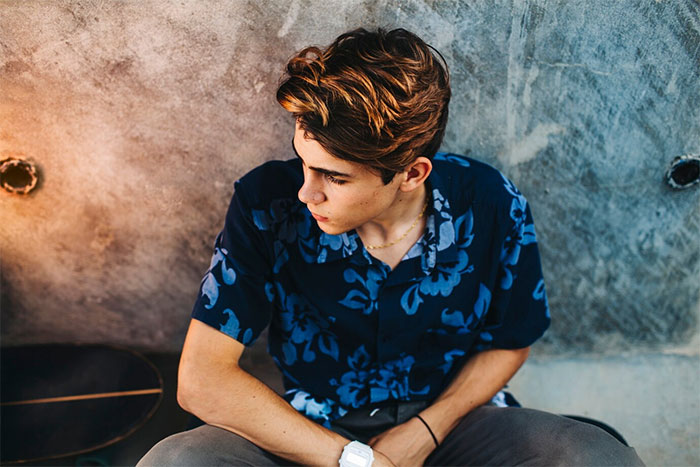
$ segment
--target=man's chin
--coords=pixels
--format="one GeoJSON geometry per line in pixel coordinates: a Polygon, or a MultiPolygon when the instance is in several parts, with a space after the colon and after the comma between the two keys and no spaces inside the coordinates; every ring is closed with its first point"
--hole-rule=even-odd
{"type": "Polygon", "coordinates": [[[322,231],[327,234],[332,235],[340,235],[352,229],[345,229],[330,225],[328,223],[324,222],[318,222],[317,220],[317,224],[322,231]]]}

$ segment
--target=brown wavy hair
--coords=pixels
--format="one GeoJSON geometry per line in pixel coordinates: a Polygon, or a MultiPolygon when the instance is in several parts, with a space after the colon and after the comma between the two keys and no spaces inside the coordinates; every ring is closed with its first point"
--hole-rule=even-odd
{"type": "Polygon", "coordinates": [[[433,157],[442,142],[447,121],[450,96],[449,72],[440,53],[412,33],[403,29],[370,31],[360,28],[341,35],[327,48],[308,47],[300,51],[288,62],[285,75],[277,91],[277,100],[285,109],[293,114],[308,137],[314,139],[330,154],[344,160],[360,163],[376,170],[385,183],[389,183],[396,173],[403,171],[417,156],[433,157]]]}

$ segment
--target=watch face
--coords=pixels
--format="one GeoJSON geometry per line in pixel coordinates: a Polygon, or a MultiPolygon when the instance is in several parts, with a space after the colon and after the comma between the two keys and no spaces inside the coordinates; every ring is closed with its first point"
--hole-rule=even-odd
{"type": "Polygon", "coordinates": [[[354,465],[361,466],[365,466],[367,463],[367,459],[353,452],[347,452],[345,458],[346,461],[354,465]]]}

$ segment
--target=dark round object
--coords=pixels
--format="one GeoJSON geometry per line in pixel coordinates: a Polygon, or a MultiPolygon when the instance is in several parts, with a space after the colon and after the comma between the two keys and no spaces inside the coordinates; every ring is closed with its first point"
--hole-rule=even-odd
{"type": "Polygon", "coordinates": [[[674,189],[680,189],[687,188],[700,182],[700,156],[690,155],[684,155],[675,158],[667,171],[666,176],[667,183],[674,189]]]}
{"type": "Polygon", "coordinates": [[[15,158],[8,158],[0,162],[0,187],[11,193],[20,194],[26,194],[33,190],[37,185],[38,181],[38,173],[36,167],[30,162],[26,160],[15,158]]]}
{"type": "Polygon", "coordinates": [[[1,464],[42,460],[80,454],[110,445],[130,435],[151,417],[162,400],[162,379],[156,368],[145,358],[132,351],[103,345],[42,345],[2,348],[0,355],[0,430],[2,447],[0,458],[1,464]]]}

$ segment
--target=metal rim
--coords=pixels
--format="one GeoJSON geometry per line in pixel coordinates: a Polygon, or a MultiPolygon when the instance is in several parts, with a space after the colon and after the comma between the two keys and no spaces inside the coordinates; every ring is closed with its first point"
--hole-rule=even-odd
{"type": "Polygon", "coordinates": [[[32,191],[38,185],[38,173],[35,165],[31,162],[24,159],[16,158],[9,158],[4,160],[0,161],[0,186],[6,191],[10,193],[24,195],[32,191]],[[13,169],[17,170],[18,169],[24,171],[28,179],[28,183],[18,186],[11,184],[8,179],[13,169]]]}
{"type": "Polygon", "coordinates": [[[685,189],[700,183],[700,156],[688,154],[676,157],[672,162],[665,175],[666,181],[669,186],[675,189],[685,189]]]}

